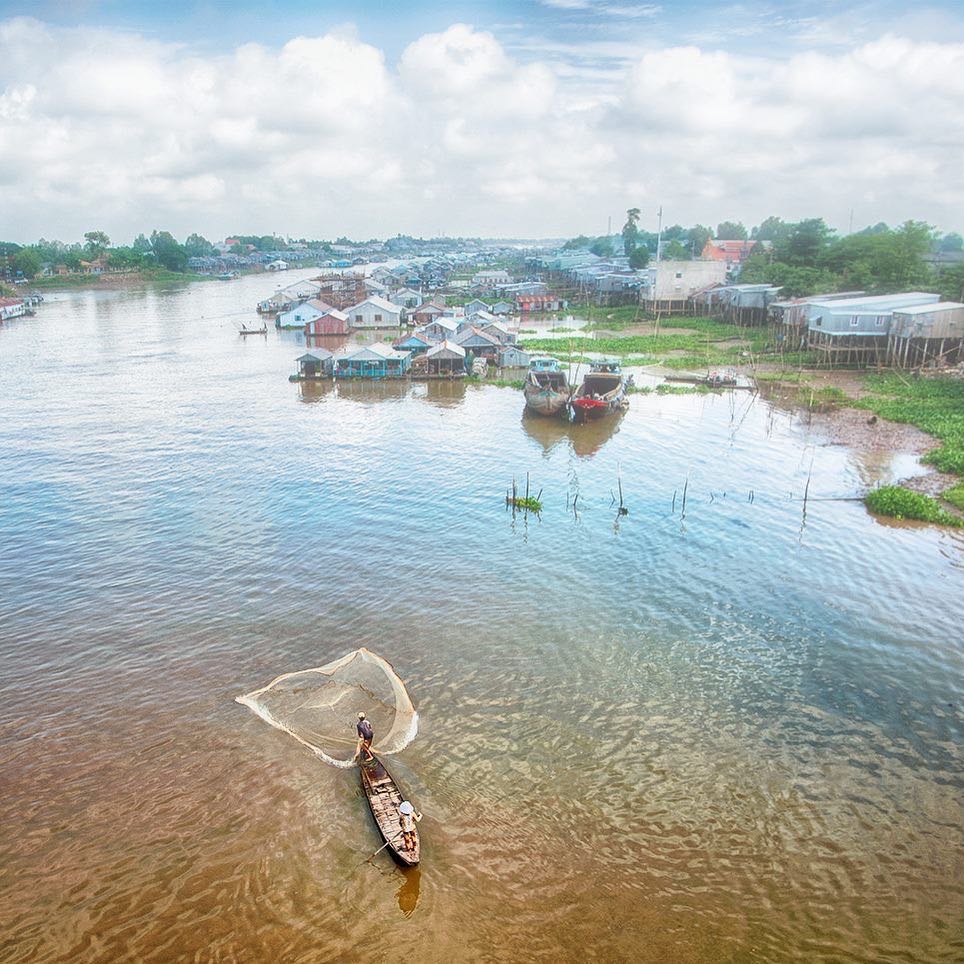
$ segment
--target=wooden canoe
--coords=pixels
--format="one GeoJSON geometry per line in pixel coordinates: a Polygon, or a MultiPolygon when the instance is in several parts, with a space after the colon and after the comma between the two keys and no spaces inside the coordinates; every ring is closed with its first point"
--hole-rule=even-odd
{"type": "Polygon", "coordinates": [[[401,830],[399,807],[405,798],[390,774],[379,759],[375,757],[373,763],[363,764],[359,767],[361,783],[380,834],[387,847],[397,861],[406,866],[416,866],[420,859],[420,841],[417,826],[415,832],[415,845],[412,851],[404,849],[401,830]]]}

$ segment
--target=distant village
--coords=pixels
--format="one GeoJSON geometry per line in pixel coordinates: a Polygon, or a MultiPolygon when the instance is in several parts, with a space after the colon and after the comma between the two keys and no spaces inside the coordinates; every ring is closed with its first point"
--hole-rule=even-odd
{"type": "Polygon", "coordinates": [[[403,336],[336,355],[319,347],[299,358],[299,377],[456,377],[485,371],[484,365],[502,368],[527,367],[532,357],[519,346],[519,328],[525,319],[567,310],[571,304],[608,306],[637,305],[642,320],[683,315],[710,317],[744,327],[770,327],[775,343],[785,351],[812,352],[815,365],[947,368],[964,362],[964,304],[924,290],[875,295],[860,290],[827,292],[787,299],[778,285],[739,282],[741,267],[752,253],[769,248],[769,241],[708,239],[698,259],[661,259],[641,269],[631,269],[626,258],[598,256],[587,251],[559,251],[524,256],[517,270],[479,268],[469,280],[454,284],[450,279],[455,265],[447,258],[373,269],[371,273],[336,271],[283,287],[256,307],[260,313],[273,316],[277,327],[303,331],[309,340],[359,331],[408,329],[403,336]]]}
{"type": "MultiPolygon", "coordinates": [[[[320,272],[312,279],[284,285],[257,305],[258,312],[273,319],[277,328],[303,331],[310,341],[364,330],[392,332],[397,336],[336,356],[319,343],[299,361],[299,377],[387,377],[410,375],[451,378],[482,371],[482,366],[526,367],[531,359],[518,342],[523,319],[588,307],[637,306],[642,320],[702,315],[745,327],[769,326],[782,350],[811,353],[812,365],[951,368],[964,362],[964,302],[944,299],[927,289],[874,295],[858,288],[788,298],[780,285],[740,281],[747,259],[767,254],[773,243],[767,240],[709,238],[693,257],[658,257],[644,267],[632,267],[631,257],[574,249],[572,243],[549,245],[455,239],[420,240],[401,237],[385,241],[323,245],[287,241],[279,248],[228,237],[204,255],[186,258],[190,272],[229,280],[242,272],[259,271],[283,276],[290,269],[316,266],[320,272]]],[[[30,284],[7,273],[8,295],[0,298],[0,324],[31,313],[43,298],[37,291],[10,291],[30,284]]],[[[94,276],[112,273],[110,251],[80,264],[80,273],[94,276]]],[[[67,271],[64,265],[44,263],[41,276],[49,278],[67,271]]]]}

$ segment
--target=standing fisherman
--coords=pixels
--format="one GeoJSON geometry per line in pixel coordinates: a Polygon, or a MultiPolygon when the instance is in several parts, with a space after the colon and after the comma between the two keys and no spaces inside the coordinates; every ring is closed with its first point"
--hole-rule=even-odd
{"type": "Polygon", "coordinates": [[[356,730],[359,740],[358,745],[353,760],[357,760],[364,749],[365,754],[365,762],[371,762],[374,758],[371,749],[374,733],[372,725],[364,712],[359,712],[356,726],[356,730]]]}

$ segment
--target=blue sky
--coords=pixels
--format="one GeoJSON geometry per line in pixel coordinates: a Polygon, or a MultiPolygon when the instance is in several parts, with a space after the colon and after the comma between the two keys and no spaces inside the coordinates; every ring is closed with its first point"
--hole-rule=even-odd
{"type": "Polygon", "coordinates": [[[644,3],[631,0],[550,0],[391,4],[322,2],[117,2],[113,0],[37,0],[28,6],[0,3],[0,206],[10,231],[22,235],[83,233],[97,216],[119,237],[158,225],[181,233],[274,230],[318,235],[415,233],[564,234],[597,228],[632,204],[651,214],[661,203],[680,222],[820,215],[843,228],[853,208],[856,224],[921,217],[948,229],[964,227],[961,177],[964,119],[964,13],[958,3],[644,3]]]}

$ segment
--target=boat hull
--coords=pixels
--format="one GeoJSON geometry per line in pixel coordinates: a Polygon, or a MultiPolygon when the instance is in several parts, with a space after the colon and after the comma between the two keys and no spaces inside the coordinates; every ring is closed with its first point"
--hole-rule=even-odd
{"type": "Polygon", "coordinates": [[[416,866],[420,860],[420,839],[416,825],[414,849],[410,851],[402,847],[402,837],[399,820],[399,806],[405,798],[394,780],[381,761],[376,757],[373,765],[361,765],[359,769],[362,788],[366,796],[372,815],[386,848],[399,863],[405,866],[416,866]]]}
{"type": "Polygon", "coordinates": [[[526,408],[531,411],[543,416],[556,416],[564,410],[569,399],[569,394],[550,390],[529,391],[528,387],[525,394],[526,408]]]}

